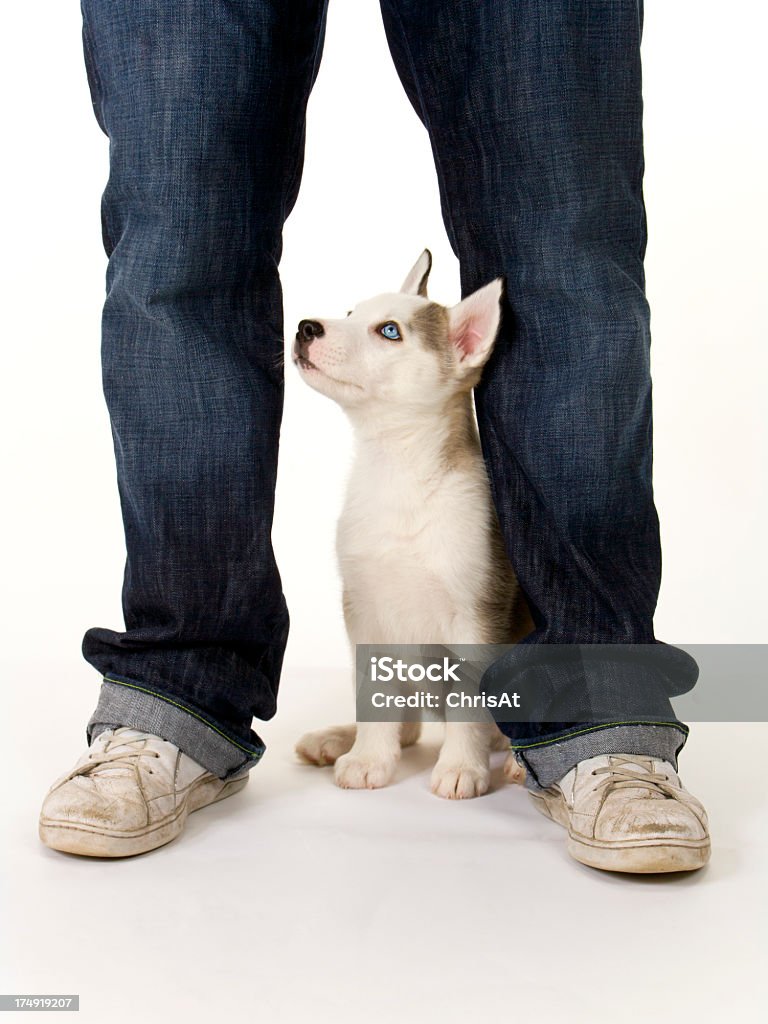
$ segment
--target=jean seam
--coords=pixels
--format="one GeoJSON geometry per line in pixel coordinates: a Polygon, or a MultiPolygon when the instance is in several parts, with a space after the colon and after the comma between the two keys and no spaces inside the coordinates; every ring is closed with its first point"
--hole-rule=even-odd
{"type": "Polygon", "coordinates": [[[249,748],[233,739],[204,717],[186,706],[148,688],[103,675],[104,681],[145,693],[178,708],[197,719],[220,735],[228,742],[248,754],[254,759],[260,758],[264,751],[249,748]]]}
{"type": "Polygon", "coordinates": [[[563,742],[574,737],[615,727],[624,726],[654,726],[675,729],[687,737],[690,731],[685,727],[674,723],[655,721],[633,720],[605,723],[562,735],[551,739],[525,744],[519,744],[511,743],[512,750],[524,750],[536,747],[548,746],[556,743],[563,742]]]}
{"type": "Polygon", "coordinates": [[[103,85],[95,53],[95,47],[93,35],[90,23],[83,0],[81,0],[80,6],[82,22],[82,37],[84,60],[94,115],[103,133],[108,136],[102,109],[103,95],[103,85]]]}
{"type": "Polygon", "coordinates": [[[290,198],[303,173],[307,106],[317,77],[325,39],[325,24],[327,16],[328,0],[324,0],[317,24],[316,34],[312,50],[312,70],[310,74],[308,88],[302,96],[302,115],[299,121],[303,121],[303,127],[298,129],[291,150],[295,155],[300,148],[301,156],[295,160],[289,179],[283,190],[282,215],[283,223],[287,219],[286,204],[285,200],[290,198]]]}
{"type": "Polygon", "coordinates": [[[421,83],[417,73],[408,35],[405,30],[399,9],[393,4],[390,8],[392,16],[397,21],[402,43],[409,69],[421,110],[421,119],[427,131],[430,141],[436,173],[442,193],[445,195],[446,229],[452,248],[458,259],[459,254],[458,237],[454,226],[452,212],[448,198],[449,193],[440,155],[434,142],[434,135],[427,106],[424,101],[421,83]]]}

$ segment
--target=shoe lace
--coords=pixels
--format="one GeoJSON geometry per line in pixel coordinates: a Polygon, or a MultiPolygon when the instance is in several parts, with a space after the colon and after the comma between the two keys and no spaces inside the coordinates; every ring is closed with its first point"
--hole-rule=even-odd
{"type": "Polygon", "coordinates": [[[141,758],[146,757],[160,758],[160,753],[148,747],[146,741],[154,737],[150,733],[139,733],[128,738],[118,728],[106,741],[101,751],[89,753],[87,761],[76,770],[75,774],[88,775],[97,768],[106,764],[117,767],[125,767],[137,773],[141,758]],[[122,749],[111,749],[118,746],[122,749]]]}
{"type": "Polygon", "coordinates": [[[615,789],[628,788],[645,788],[652,791],[659,792],[674,798],[680,795],[679,787],[673,785],[668,774],[632,767],[634,762],[628,760],[592,769],[592,776],[603,775],[607,777],[595,787],[609,792],[615,789]]]}

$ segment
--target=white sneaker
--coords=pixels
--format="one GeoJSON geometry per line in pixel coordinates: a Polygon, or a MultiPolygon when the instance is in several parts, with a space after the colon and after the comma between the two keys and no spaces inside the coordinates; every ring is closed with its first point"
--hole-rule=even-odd
{"type": "Polygon", "coordinates": [[[710,857],[710,842],[706,812],[700,802],[685,790],[672,765],[667,761],[634,754],[612,754],[593,757],[578,763],[557,785],[529,794],[540,811],[568,829],[568,852],[581,863],[604,870],[637,873],[686,871],[701,868],[710,857]]]}
{"type": "Polygon", "coordinates": [[[168,843],[182,832],[188,813],[238,792],[248,782],[248,774],[224,781],[211,774],[171,743],[149,733],[126,727],[120,727],[99,733],[71,771],[55,782],[45,798],[40,815],[39,834],[43,843],[56,850],[88,856],[119,857],[143,853],[168,843]]]}

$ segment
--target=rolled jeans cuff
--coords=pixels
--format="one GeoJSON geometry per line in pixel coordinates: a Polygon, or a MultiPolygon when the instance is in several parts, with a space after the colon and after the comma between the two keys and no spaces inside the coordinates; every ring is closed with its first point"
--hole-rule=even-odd
{"type": "Polygon", "coordinates": [[[669,761],[677,771],[677,756],[687,740],[688,729],[680,724],[622,723],[601,725],[555,739],[528,743],[511,743],[512,749],[519,764],[526,768],[526,787],[534,791],[550,787],[561,780],[580,761],[603,754],[639,754],[669,761]]]}
{"type": "Polygon", "coordinates": [[[212,774],[223,780],[246,773],[260,760],[266,748],[260,738],[252,731],[248,742],[232,735],[230,731],[199,710],[183,704],[170,694],[151,689],[136,681],[104,676],[97,705],[87,724],[86,731],[88,743],[105,730],[122,726],[129,727],[152,733],[172,743],[212,774]]]}

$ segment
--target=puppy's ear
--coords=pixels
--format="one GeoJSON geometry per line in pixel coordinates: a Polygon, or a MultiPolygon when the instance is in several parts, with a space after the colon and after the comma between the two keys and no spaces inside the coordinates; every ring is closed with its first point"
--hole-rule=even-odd
{"type": "Polygon", "coordinates": [[[432,264],[432,259],[431,252],[427,249],[425,249],[407,276],[399,292],[414,295],[427,296],[427,283],[432,264]]]}
{"type": "Polygon", "coordinates": [[[497,278],[473,293],[449,310],[449,337],[458,354],[461,365],[468,368],[476,368],[482,366],[490,356],[499,329],[501,318],[501,305],[504,293],[504,283],[502,278],[497,278]]]}

